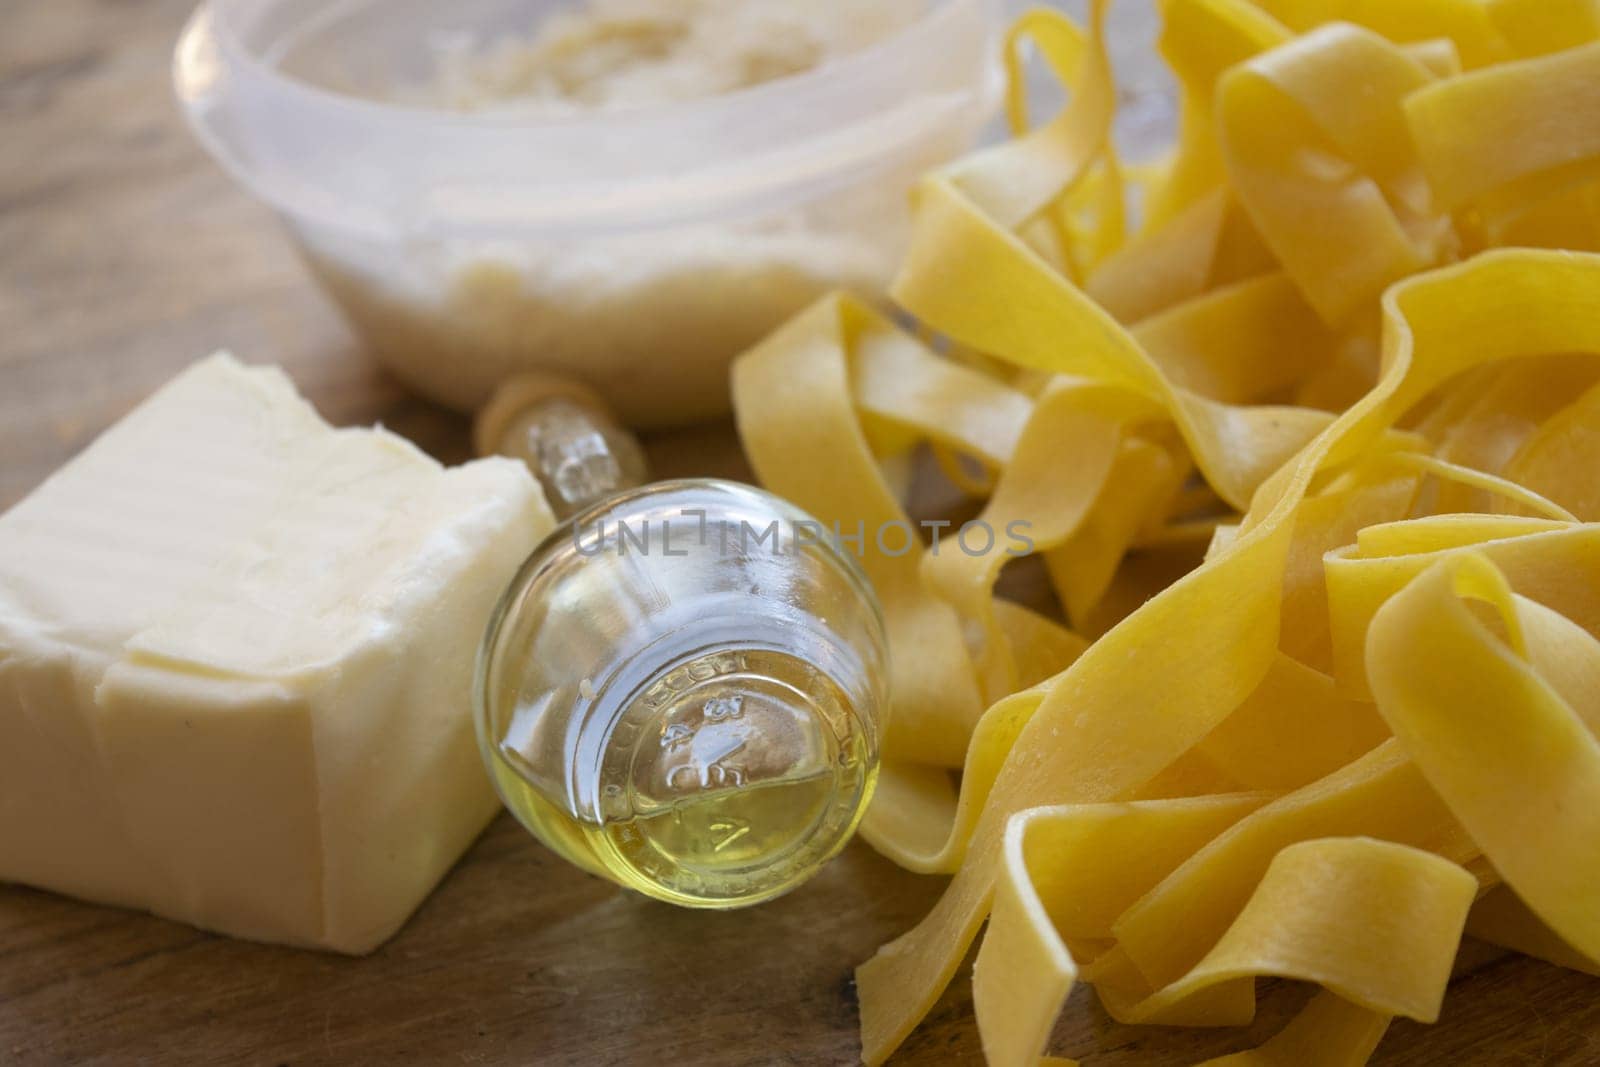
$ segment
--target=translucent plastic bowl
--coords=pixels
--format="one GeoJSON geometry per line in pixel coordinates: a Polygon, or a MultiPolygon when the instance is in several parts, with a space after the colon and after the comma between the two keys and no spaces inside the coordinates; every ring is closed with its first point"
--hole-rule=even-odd
{"type": "Polygon", "coordinates": [[[729,94],[639,110],[540,120],[505,111],[467,112],[395,103],[398,91],[425,81],[443,46],[528,35],[541,18],[574,4],[544,0],[206,0],[179,42],[173,70],[177,92],[198,135],[233,176],[283,216],[316,273],[382,361],[411,388],[456,409],[473,410],[509,374],[528,369],[571,375],[593,386],[636,427],[695,421],[727,410],[727,362],[829,287],[879,290],[903,249],[909,187],[919,173],[967,149],[992,109],[998,85],[995,41],[1003,19],[1002,0],[930,0],[927,14],[892,38],[807,72],[729,94]]]}

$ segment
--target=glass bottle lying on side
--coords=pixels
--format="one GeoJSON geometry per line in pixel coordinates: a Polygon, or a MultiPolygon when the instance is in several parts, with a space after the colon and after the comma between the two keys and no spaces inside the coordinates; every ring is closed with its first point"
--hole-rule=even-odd
{"type": "Polygon", "coordinates": [[[474,707],[481,750],[503,800],[530,831],[573,863],[647,895],[689,907],[734,907],[771,899],[804,881],[845,845],[866,807],[876,778],[888,673],[884,624],[872,590],[858,566],[803,512],[760,489],[710,480],[666,482],[617,494],[586,508],[556,530],[527,561],[496,610],[480,654],[474,707]]]}

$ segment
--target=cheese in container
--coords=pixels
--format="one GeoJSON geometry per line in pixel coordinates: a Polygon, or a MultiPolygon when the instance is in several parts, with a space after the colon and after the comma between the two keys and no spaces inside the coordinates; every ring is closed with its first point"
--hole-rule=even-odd
{"type": "Polygon", "coordinates": [[[881,291],[905,245],[909,187],[920,173],[968,149],[997,101],[1001,0],[581,0],[349,0],[206,0],[185,29],[174,60],[175,87],[196,132],[225,168],[283,217],[311,267],[380,360],[411,388],[451,408],[474,410],[510,375],[530,371],[567,377],[596,389],[626,423],[644,427],[690,422],[727,411],[729,361],[825,290],[881,291]]]}

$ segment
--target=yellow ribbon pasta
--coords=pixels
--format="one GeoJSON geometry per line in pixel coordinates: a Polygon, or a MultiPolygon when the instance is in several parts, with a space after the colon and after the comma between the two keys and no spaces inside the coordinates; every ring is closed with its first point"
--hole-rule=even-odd
{"type": "Polygon", "coordinates": [[[955,876],[929,916],[858,969],[864,1060],[882,1062],[930,1009],[987,921],[973,982],[985,1055],[996,1065],[1038,1064],[1063,1001],[1080,980],[1123,1022],[1239,1026],[1254,1015],[1254,977],[1277,974],[1324,988],[1264,1047],[1212,1062],[1236,1065],[1365,1063],[1393,1016],[1434,1020],[1463,930],[1562,966],[1600,970],[1600,255],[1600,149],[1600,9],[1583,0],[1164,0],[1161,48],[1181,86],[1178,145],[1158,167],[1124,168],[1111,141],[1116,96],[1098,0],[1087,29],[1043,10],[1023,17],[1007,41],[1014,139],[928,176],[916,190],[913,236],[891,297],[955,350],[944,355],[853,297],[829,297],[741,358],[733,374],[740,435],[765,484],[846,532],[866,528],[863,558],[889,619],[893,701],[880,788],[861,832],[898,864],[955,876]],[[877,550],[869,531],[907,518],[882,469],[921,444],[932,449],[993,530],[1026,523],[1066,619],[1065,627],[996,596],[1004,554],[877,550]],[[1034,126],[1020,92],[1021,67],[1030,49],[1068,89],[1064,110],[1034,126]],[[1139,190],[1144,222],[1130,228],[1125,197],[1139,190]]]}

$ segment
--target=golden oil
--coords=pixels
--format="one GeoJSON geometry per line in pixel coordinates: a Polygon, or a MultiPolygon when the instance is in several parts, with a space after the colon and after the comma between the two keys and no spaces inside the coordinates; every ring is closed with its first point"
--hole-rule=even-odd
{"type": "Polygon", "coordinates": [[[531,785],[514,750],[493,764],[499,789],[512,811],[540,837],[577,865],[649,895],[690,906],[731,907],[770,899],[806,879],[847,841],[865,807],[877,774],[866,737],[843,689],[812,665],[779,651],[725,649],[676,665],[627,703],[624,713],[611,729],[594,781],[578,784],[575,794],[601,797],[597,816],[584,818],[531,785]]]}
{"type": "MultiPolygon", "coordinates": [[[[479,660],[478,726],[486,763],[508,808],[543,842],[590,872],[662,900],[693,907],[736,907],[772,898],[805,881],[845,844],[865,809],[875,781],[886,663],[881,620],[864,578],[825,544],[786,554],[765,546],[732,550],[710,538],[700,554],[636,556],[576,551],[584,539],[576,532],[556,535],[531,558],[503,602],[479,660]]],[[[647,516],[666,517],[673,502],[700,511],[733,506],[740,517],[788,506],[746,486],[672,482],[603,506],[628,512],[642,528],[647,516]]]]}

